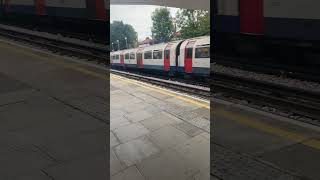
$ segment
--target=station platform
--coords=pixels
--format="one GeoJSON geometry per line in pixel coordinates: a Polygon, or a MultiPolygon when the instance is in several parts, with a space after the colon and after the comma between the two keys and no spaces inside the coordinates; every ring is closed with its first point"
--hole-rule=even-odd
{"type": "Polygon", "coordinates": [[[143,83],[135,80],[131,80],[111,73],[110,78],[110,118],[111,116],[110,127],[111,131],[110,138],[110,156],[111,180],[210,180],[210,103],[202,100],[186,96],[164,89],[143,83]]]}
{"type": "Polygon", "coordinates": [[[320,127],[315,126],[287,118],[237,104],[216,99],[212,101],[213,109],[211,113],[213,125],[212,144],[213,149],[211,156],[211,173],[219,179],[228,180],[251,180],[255,179],[280,180],[315,180],[320,179],[320,174],[318,162],[320,161],[320,127]]]}
{"type": "Polygon", "coordinates": [[[108,149],[107,145],[109,133],[109,115],[107,107],[109,107],[109,96],[106,90],[109,80],[106,71],[90,66],[73,62],[68,59],[24,46],[18,45],[0,38],[0,135],[0,179],[7,180],[50,180],[55,179],[66,180],[75,179],[79,180],[98,179],[106,179],[108,170],[108,149]]]}

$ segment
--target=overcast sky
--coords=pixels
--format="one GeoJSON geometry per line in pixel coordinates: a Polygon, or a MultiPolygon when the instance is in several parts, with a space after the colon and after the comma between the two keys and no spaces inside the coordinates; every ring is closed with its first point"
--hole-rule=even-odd
{"type": "MultiPolygon", "coordinates": [[[[147,37],[151,37],[151,31],[152,23],[151,16],[153,11],[160,6],[144,5],[111,5],[110,8],[110,15],[111,22],[115,20],[122,20],[124,23],[132,25],[135,30],[138,34],[138,39],[139,41],[143,40],[147,37]]],[[[174,17],[178,9],[176,8],[169,8],[172,16],[174,17]]]]}

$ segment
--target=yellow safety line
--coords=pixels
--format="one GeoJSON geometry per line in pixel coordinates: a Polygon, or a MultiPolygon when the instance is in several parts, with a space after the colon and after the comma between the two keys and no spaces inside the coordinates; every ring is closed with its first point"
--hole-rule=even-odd
{"type": "Polygon", "coordinates": [[[146,89],[152,90],[162,94],[177,98],[178,99],[179,99],[194,105],[208,109],[210,109],[210,104],[208,103],[203,102],[195,100],[195,99],[190,98],[179,95],[165,89],[149,85],[148,85],[145,83],[141,83],[137,81],[125,78],[122,78],[116,75],[113,75],[110,77],[115,78],[124,81],[128,83],[137,85],[142,87],[146,89]]]}
{"type": "Polygon", "coordinates": [[[226,118],[237,122],[241,124],[243,124],[247,126],[261,131],[270,134],[280,137],[288,139],[294,142],[297,142],[307,146],[315,149],[320,150],[320,141],[315,139],[309,139],[310,137],[296,133],[287,131],[283,129],[275,127],[272,126],[261,122],[250,120],[250,118],[236,114],[232,112],[223,110],[219,108],[214,110],[214,114],[220,115],[226,118]]]}
{"type": "MultiPolygon", "coordinates": [[[[24,47],[18,46],[22,49],[16,49],[14,50],[20,52],[18,53],[23,53],[24,55],[32,57],[41,58],[41,59],[51,63],[54,64],[62,66],[62,67],[70,69],[81,72],[88,75],[98,78],[105,79],[107,79],[107,75],[102,75],[104,74],[93,72],[95,71],[90,71],[84,68],[79,67],[78,65],[61,62],[60,62],[56,59],[53,60],[52,58],[58,58],[56,57],[51,57],[51,58],[39,55],[40,54],[35,54],[35,52],[27,52],[23,50],[28,48],[29,47],[24,47]]],[[[13,46],[13,45],[9,43],[5,43],[11,46],[13,46]]],[[[7,48],[4,46],[0,46],[5,48],[7,48]]],[[[6,49],[11,49],[9,48],[8,48],[6,49]]]]}

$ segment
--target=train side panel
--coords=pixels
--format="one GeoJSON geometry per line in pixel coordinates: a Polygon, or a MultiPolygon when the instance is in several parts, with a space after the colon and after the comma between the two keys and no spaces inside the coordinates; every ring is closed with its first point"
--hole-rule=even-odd
{"type": "Polygon", "coordinates": [[[9,1],[5,1],[3,5],[6,13],[14,13],[31,14],[36,14],[35,5],[34,0],[11,0],[9,1]]]}
{"type": "Polygon", "coordinates": [[[320,40],[320,13],[319,9],[320,5],[320,1],[310,0],[264,0],[264,11],[266,32],[266,36],[274,37],[279,38],[286,38],[304,40],[320,40]]]}
{"type": "Polygon", "coordinates": [[[111,58],[110,56],[111,62],[111,66],[116,67],[120,67],[121,65],[120,58],[121,52],[113,52],[115,53],[111,53],[111,58]]]}
{"type": "Polygon", "coordinates": [[[188,39],[183,42],[180,47],[180,52],[177,71],[180,73],[190,74],[204,76],[208,76],[210,72],[210,37],[206,36],[207,37],[199,37],[191,39],[188,39]]]}
{"type": "Polygon", "coordinates": [[[70,0],[66,1],[56,0],[51,0],[47,2],[47,14],[50,16],[62,17],[81,18],[87,18],[88,16],[88,14],[86,8],[86,0],[70,0]]]}
{"type": "Polygon", "coordinates": [[[167,45],[168,44],[158,44],[160,45],[155,45],[147,47],[144,48],[143,53],[143,65],[144,69],[155,70],[160,71],[164,71],[164,50],[167,45]]]}
{"type": "Polygon", "coordinates": [[[272,38],[276,38],[306,40],[320,40],[320,13],[319,9],[320,5],[320,1],[310,0],[255,0],[253,4],[251,0],[217,0],[217,13],[214,18],[215,20],[215,29],[219,32],[237,34],[250,34],[253,36],[257,34],[272,38]],[[250,29],[259,29],[255,31],[250,31],[250,29]],[[261,27],[255,28],[257,26],[261,27]]]}
{"type": "Polygon", "coordinates": [[[240,31],[240,27],[239,8],[239,0],[217,0],[217,14],[214,18],[215,26],[213,27],[219,31],[233,33],[239,33],[240,31]]]}

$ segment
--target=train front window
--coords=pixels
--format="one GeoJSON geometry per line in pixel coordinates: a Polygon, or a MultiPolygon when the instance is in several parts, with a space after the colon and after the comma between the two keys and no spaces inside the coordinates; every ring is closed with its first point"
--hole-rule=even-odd
{"type": "Polygon", "coordinates": [[[162,59],[162,51],[154,51],[153,54],[153,59],[162,59]]]}
{"type": "Polygon", "coordinates": [[[116,60],[120,59],[119,58],[119,55],[116,55],[116,60]]]}
{"type": "Polygon", "coordinates": [[[135,59],[135,54],[133,53],[130,54],[130,59],[135,59]]]}
{"type": "Polygon", "coordinates": [[[152,52],[150,51],[146,52],[144,54],[144,59],[152,59],[152,52]]]}
{"type": "Polygon", "coordinates": [[[125,55],[125,59],[129,59],[129,53],[126,53],[125,55]]]}
{"type": "Polygon", "coordinates": [[[201,48],[196,48],[195,53],[195,58],[210,58],[210,47],[199,47],[201,48]]]}
{"type": "Polygon", "coordinates": [[[192,58],[193,48],[187,48],[186,53],[186,58],[192,58]]]}

